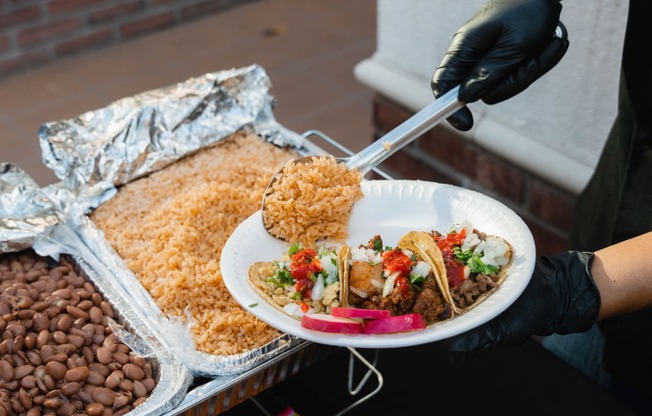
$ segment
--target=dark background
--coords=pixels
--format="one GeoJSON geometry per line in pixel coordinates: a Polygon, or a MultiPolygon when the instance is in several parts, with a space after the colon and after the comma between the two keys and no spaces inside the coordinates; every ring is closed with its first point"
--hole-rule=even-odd
{"type": "MultiPolygon", "coordinates": [[[[383,385],[378,393],[349,411],[345,415],[477,415],[488,414],[551,415],[613,415],[623,416],[649,413],[635,411],[613,395],[595,384],[547,351],[534,339],[521,346],[492,351],[461,363],[449,362],[435,344],[380,350],[376,367],[383,377],[383,385]]],[[[334,415],[375,389],[378,385],[376,377],[372,375],[357,396],[350,396],[347,389],[349,358],[349,349],[341,348],[322,360],[255,397],[239,405],[224,413],[228,416],[278,414],[288,406],[301,416],[334,415]]],[[[361,362],[355,361],[352,388],[356,387],[365,368],[361,362]]],[[[375,350],[357,349],[369,362],[373,361],[375,350]]]]}

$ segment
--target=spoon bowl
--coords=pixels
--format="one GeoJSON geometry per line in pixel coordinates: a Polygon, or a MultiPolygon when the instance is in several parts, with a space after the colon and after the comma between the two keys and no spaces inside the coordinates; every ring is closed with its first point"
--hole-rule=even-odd
{"type": "MultiPolygon", "coordinates": [[[[337,163],[346,165],[348,170],[357,170],[363,176],[390,156],[444,120],[466,104],[458,99],[459,86],[457,86],[432,102],[397,127],[356,154],[343,158],[335,158],[337,163]]],[[[270,228],[265,221],[268,197],[274,190],[274,184],[281,179],[284,173],[285,166],[273,176],[264,192],[261,210],[264,228],[270,232],[270,228]]],[[[292,160],[289,164],[294,165],[311,163],[316,155],[308,155],[292,160]]],[[[270,233],[273,237],[279,237],[270,233]]]]}

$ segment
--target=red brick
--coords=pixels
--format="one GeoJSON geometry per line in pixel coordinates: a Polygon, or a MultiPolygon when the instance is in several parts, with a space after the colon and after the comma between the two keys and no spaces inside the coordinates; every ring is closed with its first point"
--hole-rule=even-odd
{"type": "MultiPolygon", "coordinates": [[[[465,139],[451,131],[440,126],[436,126],[414,142],[424,153],[429,155],[456,170],[470,177],[474,177],[477,154],[477,148],[465,139]]],[[[377,96],[374,101],[374,120],[378,128],[384,132],[391,130],[409,118],[413,113],[384,98],[377,96]]]]}
{"type": "Polygon", "coordinates": [[[379,131],[381,135],[391,130],[409,118],[413,114],[405,109],[400,107],[383,97],[375,96],[373,103],[373,123],[379,131]]]}
{"type": "Polygon", "coordinates": [[[525,192],[525,175],[523,171],[486,152],[484,154],[479,153],[476,159],[474,181],[483,186],[516,203],[523,203],[525,192]]]}
{"type": "Polygon", "coordinates": [[[48,10],[54,15],[63,12],[76,11],[76,12],[90,9],[96,6],[105,2],[104,0],[50,0],[48,6],[48,10]]]}
{"type": "Polygon", "coordinates": [[[103,44],[109,44],[112,40],[112,33],[111,29],[104,29],[80,37],[75,39],[59,43],[54,48],[55,52],[58,56],[62,56],[84,50],[99,46],[103,44]]]}
{"type": "Polygon", "coordinates": [[[120,28],[120,33],[126,37],[131,37],[141,35],[148,32],[152,32],[172,25],[174,16],[172,12],[166,12],[157,15],[148,17],[122,25],[120,28]]]}
{"type": "Polygon", "coordinates": [[[94,24],[107,22],[123,16],[132,14],[135,12],[143,10],[143,3],[140,1],[134,1],[108,7],[107,7],[97,11],[90,13],[88,18],[90,23],[94,24]]]}
{"type": "Polygon", "coordinates": [[[48,40],[50,41],[54,38],[67,34],[72,33],[81,27],[81,22],[79,18],[70,18],[46,24],[40,27],[24,30],[19,33],[17,38],[20,46],[27,46],[48,40]]]}
{"type": "Polygon", "coordinates": [[[542,255],[552,255],[564,252],[567,248],[567,242],[568,234],[556,232],[538,224],[536,222],[523,218],[531,232],[535,243],[536,251],[537,256],[542,255]]]}
{"type": "Polygon", "coordinates": [[[10,41],[8,36],[0,36],[0,53],[4,52],[8,50],[10,46],[10,41]]]}
{"type": "Polygon", "coordinates": [[[45,49],[25,53],[15,58],[5,59],[0,59],[0,75],[8,75],[17,71],[29,68],[29,67],[47,62],[50,60],[49,55],[45,49]]]}
{"type": "Polygon", "coordinates": [[[576,197],[554,186],[540,180],[532,180],[530,187],[528,210],[535,216],[553,225],[561,230],[569,230],[572,224],[573,211],[576,197]]]}
{"type": "Polygon", "coordinates": [[[395,179],[401,179],[420,180],[459,185],[459,181],[445,172],[435,168],[410,154],[405,149],[397,152],[382,163],[379,168],[387,173],[395,179]]]}
{"type": "Polygon", "coordinates": [[[423,151],[446,164],[452,168],[470,177],[475,177],[477,160],[479,156],[479,149],[466,139],[443,127],[437,126],[425,134],[422,138],[418,139],[418,144],[423,151]]]}
{"type": "Polygon", "coordinates": [[[32,21],[36,20],[41,16],[41,12],[39,6],[30,6],[22,9],[17,10],[7,13],[0,13],[0,28],[6,28],[23,23],[32,21]]]}

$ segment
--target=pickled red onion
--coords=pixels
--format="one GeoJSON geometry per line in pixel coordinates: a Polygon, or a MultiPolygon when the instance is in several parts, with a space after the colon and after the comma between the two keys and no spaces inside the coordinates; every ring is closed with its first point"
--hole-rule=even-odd
{"type": "Polygon", "coordinates": [[[391,316],[390,310],[371,309],[367,309],[346,307],[332,307],[331,312],[333,316],[351,318],[374,319],[378,319],[387,318],[391,316]]]}
{"type": "Polygon", "coordinates": [[[370,320],[365,322],[364,331],[365,334],[379,334],[403,332],[425,329],[426,325],[425,322],[420,314],[412,313],[413,314],[398,315],[387,318],[370,320]]]}
{"type": "Polygon", "coordinates": [[[361,334],[365,331],[361,322],[351,319],[320,313],[312,313],[310,314],[304,314],[301,319],[301,326],[308,329],[324,332],[346,334],[361,334]]]}

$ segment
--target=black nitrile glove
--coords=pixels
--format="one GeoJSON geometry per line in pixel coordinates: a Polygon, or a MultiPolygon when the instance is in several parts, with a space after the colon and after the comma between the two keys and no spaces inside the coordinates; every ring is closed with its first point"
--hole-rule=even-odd
{"type": "MultiPolygon", "coordinates": [[[[431,85],[435,97],[439,97],[455,86],[460,85],[459,99],[467,104],[480,100],[488,104],[494,104],[512,97],[526,89],[529,85],[542,76],[559,62],[568,48],[568,39],[554,36],[562,7],[559,0],[488,0],[480,10],[457,31],[447,51],[432,78],[431,85]]],[[[469,130],[473,125],[473,118],[469,109],[465,107],[451,115],[448,119],[452,126],[462,131],[469,130]]]]}
{"type": "Polygon", "coordinates": [[[440,342],[440,346],[451,361],[460,361],[480,351],[521,344],[533,335],[546,336],[554,333],[565,334],[583,332],[589,329],[596,322],[601,303],[601,298],[590,271],[593,253],[570,251],[556,256],[543,256],[538,259],[531,279],[521,296],[507,309],[500,315],[477,328],[440,342]]]}

